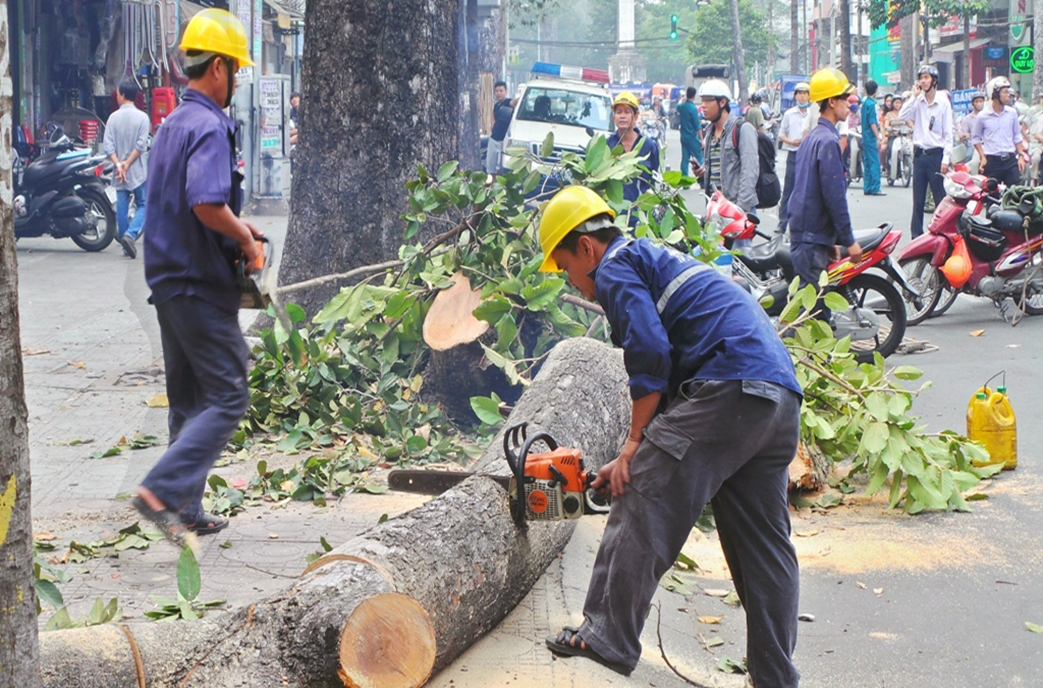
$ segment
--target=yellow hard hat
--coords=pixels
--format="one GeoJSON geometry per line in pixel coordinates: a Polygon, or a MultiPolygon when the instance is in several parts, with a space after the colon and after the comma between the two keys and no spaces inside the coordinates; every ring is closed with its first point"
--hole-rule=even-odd
{"type": "Polygon", "coordinates": [[[628,91],[624,91],[615,98],[612,104],[613,111],[618,105],[626,105],[636,110],[640,110],[640,105],[636,96],[632,93],[628,91]]]}
{"type": "Polygon", "coordinates": [[[580,225],[590,219],[602,214],[607,214],[614,219],[616,214],[597,193],[588,187],[575,185],[566,187],[557,192],[544,208],[539,227],[539,239],[544,258],[539,271],[544,272],[562,272],[551,255],[565,237],[580,225]]]}
{"type": "Polygon", "coordinates": [[[213,8],[200,11],[189,21],[179,47],[184,51],[199,51],[207,53],[214,53],[238,60],[240,67],[254,65],[249,55],[246,31],[240,21],[229,11],[213,8]]]}
{"type": "Polygon", "coordinates": [[[810,101],[817,102],[836,97],[847,96],[856,89],[850,82],[843,72],[835,68],[824,68],[814,73],[811,78],[809,86],[810,90],[810,101]]]}

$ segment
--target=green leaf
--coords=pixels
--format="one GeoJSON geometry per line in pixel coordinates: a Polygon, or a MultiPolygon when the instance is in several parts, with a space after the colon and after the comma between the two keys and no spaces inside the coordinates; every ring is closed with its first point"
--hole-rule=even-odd
{"type": "Polygon", "coordinates": [[[35,584],[37,595],[40,601],[55,609],[61,608],[64,603],[63,597],[60,591],[53,581],[37,579],[35,584]]]}
{"type": "Polygon", "coordinates": [[[307,314],[303,308],[296,304],[292,303],[287,303],[285,306],[286,313],[292,323],[297,323],[305,321],[307,317],[307,314]]]}
{"type": "Polygon", "coordinates": [[[1030,622],[1026,621],[1025,624],[1028,631],[1035,633],[1043,633],[1043,625],[1037,624],[1030,622]]]}
{"type": "Polygon", "coordinates": [[[862,438],[862,447],[865,452],[869,454],[878,454],[886,447],[889,436],[888,426],[881,422],[874,422],[869,424],[862,438]]]}
{"type": "Polygon", "coordinates": [[[442,165],[437,172],[436,176],[437,182],[444,182],[450,178],[455,173],[459,166],[459,161],[451,160],[442,165]]]}
{"type": "Polygon", "coordinates": [[[503,419],[499,412],[499,408],[501,401],[495,393],[490,397],[475,396],[470,398],[470,404],[472,409],[481,422],[490,425],[497,425],[501,423],[503,419]]]}
{"type": "Polygon", "coordinates": [[[187,601],[194,601],[200,592],[201,582],[199,565],[191,548],[187,545],[182,547],[177,566],[177,584],[179,595],[187,601]]]}
{"type": "Polygon", "coordinates": [[[502,295],[497,293],[482,301],[474,310],[473,314],[476,319],[485,321],[495,326],[503,316],[511,311],[512,305],[510,301],[502,295]]]}
{"type": "Polygon", "coordinates": [[[540,157],[545,159],[551,157],[554,152],[554,136],[553,132],[549,132],[540,147],[540,157]]]}
{"type": "Polygon", "coordinates": [[[902,365],[896,367],[893,372],[895,377],[902,380],[916,380],[923,376],[923,372],[914,366],[902,365]]]}
{"type": "Polygon", "coordinates": [[[746,674],[747,670],[745,665],[742,661],[737,661],[727,657],[722,657],[716,664],[716,668],[720,671],[725,673],[742,674],[746,674]]]}
{"type": "Polygon", "coordinates": [[[826,307],[833,311],[843,311],[848,309],[849,304],[845,298],[840,293],[833,291],[828,291],[824,294],[823,299],[826,307]]]}

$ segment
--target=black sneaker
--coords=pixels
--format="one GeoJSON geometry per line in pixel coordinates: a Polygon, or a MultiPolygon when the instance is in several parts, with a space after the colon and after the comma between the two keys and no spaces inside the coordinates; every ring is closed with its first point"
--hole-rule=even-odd
{"type": "Polygon", "coordinates": [[[136,244],[133,238],[125,234],[119,241],[123,248],[124,255],[132,259],[136,258],[137,253],[136,244]]]}

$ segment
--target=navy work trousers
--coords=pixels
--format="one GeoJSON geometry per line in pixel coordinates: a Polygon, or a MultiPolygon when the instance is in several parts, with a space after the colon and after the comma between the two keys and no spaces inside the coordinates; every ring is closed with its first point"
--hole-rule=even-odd
{"type": "MultiPolygon", "coordinates": [[[[791,256],[794,272],[800,279],[801,288],[810,285],[819,290],[819,280],[823,272],[828,271],[831,258],[832,247],[817,244],[800,242],[791,245],[791,256]]],[[[831,310],[825,305],[824,298],[820,297],[816,303],[817,319],[829,324],[831,317],[831,310]]]]}
{"type": "Polygon", "coordinates": [[[169,408],[168,417],[169,447],[141,484],[154,493],[167,508],[181,514],[183,521],[193,522],[203,516],[201,502],[208,472],[219,457],[243,416],[249,403],[247,380],[247,347],[239,327],[237,313],[224,311],[204,300],[188,296],[177,296],[156,305],[161,333],[169,408]]]}
{"type": "Polygon", "coordinates": [[[924,213],[927,189],[931,189],[936,205],[941,203],[945,196],[944,187],[944,178],[940,173],[943,156],[943,148],[926,149],[916,148],[914,152],[913,177],[912,181],[913,193],[913,210],[911,222],[911,237],[915,238],[923,234],[924,213]]]}
{"type": "Polygon", "coordinates": [[[683,385],[677,398],[650,424],[630,464],[630,481],[623,495],[614,499],[594,566],[584,608],[585,621],[577,634],[603,658],[633,669],[642,653],[639,639],[658,581],[673,565],[706,502],[711,501],[723,552],[747,618],[747,667],[757,688],[796,688],[800,676],[791,659],[796,644],[799,589],[798,561],[790,537],[790,521],[787,499],[788,467],[796,452],[799,433],[800,398],[796,393],[771,383],[748,380],[693,380],[683,385]]]}

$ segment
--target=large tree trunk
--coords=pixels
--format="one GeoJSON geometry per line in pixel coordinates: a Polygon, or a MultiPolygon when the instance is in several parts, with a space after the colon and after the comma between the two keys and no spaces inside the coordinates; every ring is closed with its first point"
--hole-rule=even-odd
{"type": "Polygon", "coordinates": [[[743,50],[739,13],[738,0],[730,0],[732,38],[733,36],[733,60],[736,70],[736,79],[738,80],[740,105],[744,106],[748,101],[748,81],[743,50]]]}
{"type": "MultiPolygon", "coordinates": [[[[1035,56],[1037,61],[1043,62],[1043,2],[1035,2],[1033,6],[1034,8],[1034,19],[1033,28],[1035,56]]],[[[1038,102],[1040,95],[1043,94],[1043,69],[1040,65],[1036,65],[1033,71],[1033,99],[1038,102]]],[[[969,64],[969,52],[968,54],[968,66],[969,64]]],[[[968,85],[971,81],[968,77],[968,85]]]]}
{"type": "MultiPolygon", "coordinates": [[[[44,634],[41,647],[45,685],[66,688],[135,688],[141,672],[150,687],[215,688],[292,685],[302,688],[336,686],[419,686],[499,622],[514,608],[570,539],[573,522],[535,523],[518,530],[509,514],[503,489],[487,478],[478,475],[416,509],[374,527],[313,563],[294,586],[246,609],[192,623],[94,627],[44,634]]],[[[507,423],[529,422],[530,428],[549,432],[561,445],[582,448],[588,469],[595,469],[615,457],[629,427],[629,400],[621,353],[593,340],[581,338],[560,343],[511,415],[507,423]]],[[[507,475],[499,436],[483,454],[475,470],[507,475]]]]}
{"type": "MultiPolygon", "coordinates": [[[[970,24],[971,14],[965,14],[963,18],[963,28],[962,79],[962,84],[958,87],[961,89],[971,88],[971,63],[970,40],[970,24]]],[[[1037,22],[1036,26],[1039,26],[1038,19],[1043,12],[1036,12],[1037,22]]],[[[1038,78],[1039,70],[1035,70],[1037,74],[1035,77],[1038,78]]],[[[1039,93],[1037,90],[1033,93],[1039,93]]]]}
{"type": "MultiPolygon", "coordinates": [[[[309,0],[307,7],[307,39],[304,46],[302,73],[301,137],[297,147],[290,222],[280,269],[280,282],[287,284],[397,257],[404,226],[399,216],[408,209],[404,182],[415,176],[418,163],[432,170],[458,157],[462,99],[459,79],[460,2],[357,0],[309,0]]],[[[342,287],[333,283],[300,292],[294,299],[312,314],[342,287]]]]}
{"type": "Polygon", "coordinates": [[[30,487],[31,483],[27,421],[21,352],[17,280],[17,259],[13,225],[12,204],[13,200],[11,139],[12,83],[10,75],[8,10],[6,0],[0,0],[0,127],[4,144],[0,151],[0,686],[39,687],[36,604],[32,544],[30,487]]]}
{"type": "Polygon", "coordinates": [[[479,170],[484,168],[484,160],[479,161],[480,139],[478,118],[479,112],[478,99],[480,52],[480,28],[478,20],[477,0],[458,0],[460,3],[462,48],[460,52],[461,63],[458,73],[460,100],[460,112],[458,138],[458,159],[463,169],[479,170]]]}
{"type": "Polygon", "coordinates": [[[901,84],[903,89],[911,89],[916,80],[917,62],[915,55],[916,45],[916,33],[918,28],[916,14],[901,18],[900,23],[900,60],[901,84]]]}
{"type": "Polygon", "coordinates": [[[850,5],[849,0],[839,0],[837,8],[839,23],[839,32],[840,68],[849,79],[853,81],[857,78],[852,60],[852,42],[851,38],[850,5]]]}
{"type": "Polygon", "coordinates": [[[791,0],[790,9],[790,23],[791,27],[790,48],[790,73],[794,75],[801,73],[801,64],[799,59],[801,27],[798,15],[800,0],[791,0]]]}

